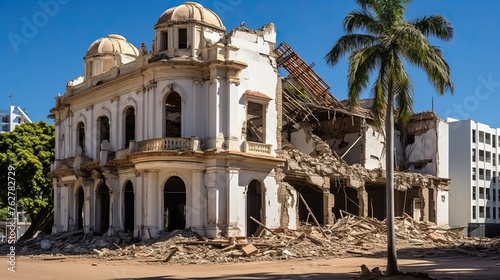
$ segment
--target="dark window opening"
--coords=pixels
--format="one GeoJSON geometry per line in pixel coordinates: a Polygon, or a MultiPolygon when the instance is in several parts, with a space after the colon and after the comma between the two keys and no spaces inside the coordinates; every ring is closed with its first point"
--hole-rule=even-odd
{"type": "Polygon", "coordinates": [[[177,138],[181,137],[181,98],[179,94],[175,92],[171,92],[167,97],[165,101],[165,137],[177,137],[177,138]]]}
{"type": "Polygon", "coordinates": [[[124,227],[125,232],[133,233],[134,231],[134,216],[135,208],[134,210],[135,204],[135,196],[132,183],[129,180],[125,186],[124,193],[124,227]]]}
{"type": "Polygon", "coordinates": [[[103,116],[99,118],[99,144],[100,144],[105,140],[110,141],[110,129],[109,118],[105,116],[103,116]]]}
{"type": "Polygon", "coordinates": [[[77,229],[79,230],[83,229],[84,225],[84,192],[83,187],[79,187],[78,189],[77,196],[77,202],[76,221],[77,229]]]}
{"type": "Polygon", "coordinates": [[[476,219],[476,206],[472,206],[472,219],[476,219]]]}
{"type": "Polygon", "coordinates": [[[97,188],[96,215],[96,231],[103,234],[106,233],[109,228],[110,200],[109,189],[106,184],[102,184],[97,188]]]}
{"type": "Polygon", "coordinates": [[[187,49],[188,47],[187,33],[187,29],[183,28],[179,28],[178,31],[179,34],[178,49],[187,49]]]}
{"type": "Polygon", "coordinates": [[[172,231],[178,229],[185,229],[186,225],[186,188],[184,183],[180,177],[174,176],[167,180],[164,187],[164,227],[166,231],[172,231]]]}
{"type": "Polygon", "coordinates": [[[160,51],[167,50],[168,50],[168,32],[161,32],[160,43],[160,51]]]}
{"type": "Polygon", "coordinates": [[[263,199],[262,192],[262,186],[258,181],[254,180],[248,185],[246,206],[247,210],[247,236],[253,236],[256,234],[258,235],[257,231],[259,227],[259,225],[249,218],[252,217],[261,222],[262,222],[263,212],[262,205],[263,207],[262,197],[263,199]]]}
{"type": "Polygon", "coordinates": [[[79,122],[77,126],[77,130],[78,136],[77,135],[78,143],[77,145],[81,148],[83,154],[84,151],[85,153],[85,126],[83,122],[79,122]]]}
{"type": "Polygon", "coordinates": [[[476,188],[477,187],[473,186],[472,191],[472,199],[475,200],[476,200],[476,188]]]}
{"type": "Polygon", "coordinates": [[[135,140],[135,110],[133,107],[129,107],[126,111],[125,116],[125,148],[129,148],[130,141],[135,140]]]}
{"type": "Polygon", "coordinates": [[[247,141],[257,142],[264,143],[264,132],[263,109],[263,105],[258,103],[248,102],[247,107],[247,116],[246,120],[247,130],[247,141]]]}
{"type": "Polygon", "coordinates": [[[415,135],[413,134],[411,134],[407,136],[407,142],[408,146],[410,144],[414,144],[415,142],[415,135]]]}
{"type": "Polygon", "coordinates": [[[476,130],[473,129],[472,132],[472,142],[475,143],[476,143],[476,130]]]}

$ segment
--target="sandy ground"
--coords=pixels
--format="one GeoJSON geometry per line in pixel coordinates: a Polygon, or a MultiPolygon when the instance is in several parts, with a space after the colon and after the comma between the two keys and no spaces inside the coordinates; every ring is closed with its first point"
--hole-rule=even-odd
{"type": "MultiPolygon", "coordinates": [[[[378,266],[384,271],[386,260],[381,258],[368,258],[364,257],[326,260],[322,259],[289,260],[266,262],[253,262],[222,264],[207,264],[185,265],[150,262],[143,262],[134,260],[120,261],[107,261],[98,259],[67,257],[61,260],[44,260],[39,257],[20,256],[16,260],[16,272],[8,271],[7,257],[1,256],[2,266],[0,272],[0,279],[34,279],[38,280],[59,279],[63,280],[76,279],[113,279],[117,280],[134,279],[152,280],[157,279],[296,279],[352,279],[359,278],[360,264],[366,264],[370,269],[378,266]]],[[[439,279],[500,279],[500,261],[486,258],[475,258],[463,256],[452,256],[454,257],[418,259],[399,259],[400,270],[405,272],[414,271],[425,271],[432,277],[439,279]]]]}

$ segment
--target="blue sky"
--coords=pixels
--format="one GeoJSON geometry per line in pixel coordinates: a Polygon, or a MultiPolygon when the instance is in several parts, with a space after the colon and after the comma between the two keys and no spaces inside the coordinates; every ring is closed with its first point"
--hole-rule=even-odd
{"type": "MultiPolygon", "coordinates": [[[[89,45],[95,40],[108,34],[121,34],[138,47],[144,41],[149,49],[154,35],[153,26],[163,11],[185,1],[150,0],[146,1],[48,0],[29,0],[23,1],[5,0],[0,2],[0,62],[0,106],[7,109],[9,93],[12,97],[12,103],[25,109],[33,121],[46,120],[50,108],[54,107],[54,97],[59,93],[64,93],[66,82],[83,74],[83,57],[89,45]]],[[[495,117],[500,103],[500,70],[497,50],[500,40],[498,33],[500,1],[482,0],[415,0],[408,6],[407,19],[433,14],[442,14],[450,21],[455,29],[455,38],[449,42],[430,40],[434,44],[440,46],[451,68],[455,91],[454,95],[438,96],[421,70],[409,68],[415,87],[415,111],[430,110],[433,96],[435,111],[443,118],[473,119],[500,128],[500,118],[495,117]]],[[[200,4],[218,13],[228,30],[235,28],[243,21],[247,27],[256,29],[271,21],[277,26],[278,42],[285,41],[308,63],[315,63],[314,69],[331,87],[331,92],[339,99],[346,99],[346,60],[342,61],[333,68],[325,64],[324,56],[339,37],[343,35],[342,22],[345,15],[357,7],[352,0],[321,0],[317,1],[295,0],[254,1],[246,0],[199,0],[200,4]]]]}

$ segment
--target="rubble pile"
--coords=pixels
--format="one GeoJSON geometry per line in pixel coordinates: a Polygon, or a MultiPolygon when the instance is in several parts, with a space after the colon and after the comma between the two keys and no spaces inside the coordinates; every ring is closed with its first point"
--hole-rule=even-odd
{"type": "MultiPolygon", "coordinates": [[[[384,256],[386,249],[386,223],[373,218],[362,218],[345,212],[345,216],[332,225],[324,227],[319,227],[304,223],[299,230],[274,230],[264,229],[259,237],[237,237],[213,239],[204,238],[189,230],[179,230],[168,233],[162,233],[158,236],[149,240],[131,243],[135,241],[125,234],[108,237],[85,235],[80,231],[67,232],[58,236],[45,236],[18,244],[27,255],[56,256],[78,254],[108,260],[127,260],[136,259],[143,261],[193,264],[198,263],[215,263],[275,260],[297,258],[337,258],[357,256],[384,256]]],[[[398,255],[405,255],[411,257],[422,257],[443,256],[453,254],[464,254],[473,256],[499,258],[500,254],[500,239],[478,238],[466,238],[461,233],[463,228],[455,229],[439,227],[432,223],[415,221],[408,215],[396,218],[395,224],[398,255]]]]}

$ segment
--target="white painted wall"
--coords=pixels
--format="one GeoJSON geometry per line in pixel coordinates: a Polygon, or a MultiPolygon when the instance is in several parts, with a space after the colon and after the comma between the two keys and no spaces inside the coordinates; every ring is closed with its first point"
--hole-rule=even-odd
{"type": "Polygon", "coordinates": [[[365,132],[365,143],[366,147],[365,148],[365,168],[370,169],[382,168],[385,169],[385,139],[384,135],[376,130],[371,126],[368,126],[365,132]]]}

